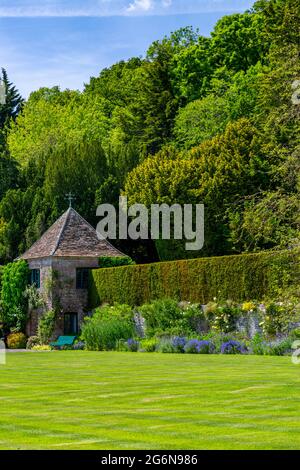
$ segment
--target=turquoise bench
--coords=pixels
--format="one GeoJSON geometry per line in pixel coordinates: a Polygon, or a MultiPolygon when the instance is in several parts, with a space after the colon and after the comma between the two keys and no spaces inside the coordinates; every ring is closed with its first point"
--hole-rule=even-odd
{"type": "Polygon", "coordinates": [[[72,346],[76,338],[76,336],[60,336],[56,342],[54,342],[50,343],[50,346],[56,348],[60,348],[64,346],[72,346]]]}

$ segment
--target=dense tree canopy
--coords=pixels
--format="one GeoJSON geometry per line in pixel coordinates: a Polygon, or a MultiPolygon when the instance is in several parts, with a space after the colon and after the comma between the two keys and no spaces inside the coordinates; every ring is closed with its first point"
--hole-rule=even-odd
{"type": "MultiPolygon", "coordinates": [[[[300,134],[300,106],[292,97],[300,93],[300,46],[299,42],[300,0],[259,0],[249,12],[224,16],[216,25],[210,37],[203,37],[199,32],[187,27],[153,43],[144,58],[132,58],[105,69],[86,84],[83,92],[43,88],[32,93],[25,104],[3,70],[7,93],[7,104],[0,107],[0,261],[10,260],[31,244],[66,208],[65,193],[71,190],[76,196],[76,207],[91,223],[95,223],[96,205],[107,202],[117,205],[120,194],[126,194],[131,203],[204,203],[206,207],[205,247],[197,256],[223,254],[290,246],[299,244],[300,134]]],[[[121,248],[138,261],[155,260],[156,252],[153,244],[129,243],[121,248]]],[[[159,258],[164,259],[189,256],[178,243],[170,244],[168,249],[156,242],[159,258]]]]}

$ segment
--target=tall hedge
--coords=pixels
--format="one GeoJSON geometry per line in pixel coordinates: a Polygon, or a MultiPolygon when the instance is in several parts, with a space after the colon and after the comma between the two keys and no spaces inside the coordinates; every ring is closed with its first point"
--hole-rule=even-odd
{"type": "Polygon", "coordinates": [[[276,252],[265,252],[254,254],[185,260],[105,269],[91,270],[89,297],[90,308],[94,308],[103,302],[117,302],[137,306],[154,299],[169,297],[205,304],[215,297],[240,301],[249,299],[258,300],[277,295],[279,290],[299,285],[299,272],[300,250],[276,252]]]}

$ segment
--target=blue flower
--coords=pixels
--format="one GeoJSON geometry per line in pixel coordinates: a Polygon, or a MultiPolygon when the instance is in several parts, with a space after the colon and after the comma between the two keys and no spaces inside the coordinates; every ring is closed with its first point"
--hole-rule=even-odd
{"type": "Polygon", "coordinates": [[[185,345],[184,349],[186,353],[201,354],[209,354],[213,352],[215,348],[212,342],[204,340],[200,340],[202,341],[195,339],[191,340],[185,345]]]}
{"type": "Polygon", "coordinates": [[[129,351],[133,352],[137,352],[139,348],[139,342],[133,339],[129,339],[127,342],[127,347],[129,351]]]}
{"type": "Polygon", "coordinates": [[[210,354],[214,352],[215,348],[214,344],[210,341],[206,340],[201,340],[203,341],[199,341],[199,353],[202,354],[210,354]]]}
{"type": "Polygon", "coordinates": [[[182,337],[174,337],[172,341],[172,347],[178,352],[184,352],[184,348],[186,344],[186,338],[182,337]]]}
{"type": "Polygon", "coordinates": [[[246,348],[240,343],[238,341],[230,340],[230,341],[223,343],[221,347],[221,353],[224,354],[241,354],[245,352],[246,352],[246,348]]]}

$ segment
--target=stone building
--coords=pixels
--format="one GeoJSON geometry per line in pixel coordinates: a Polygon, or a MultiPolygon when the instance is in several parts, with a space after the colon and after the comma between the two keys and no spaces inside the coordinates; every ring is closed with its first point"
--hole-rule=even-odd
{"type": "Polygon", "coordinates": [[[58,312],[55,336],[64,335],[77,335],[83,318],[87,315],[88,295],[88,278],[90,269],[99,267],[99,258],[103,256],[118,257],[125,255],[112,246],[108,241],[99,239],[96,230],[71,207],[44,233],[44,234],[33,246],[20,257],[28,262],[31,275],[31,283],[36,285],[45,303],[44,308],[29,312],[29,317],[27,325],[27,335],[36,335],[39,316],[46,310],[54,309],[58,312]]]}

